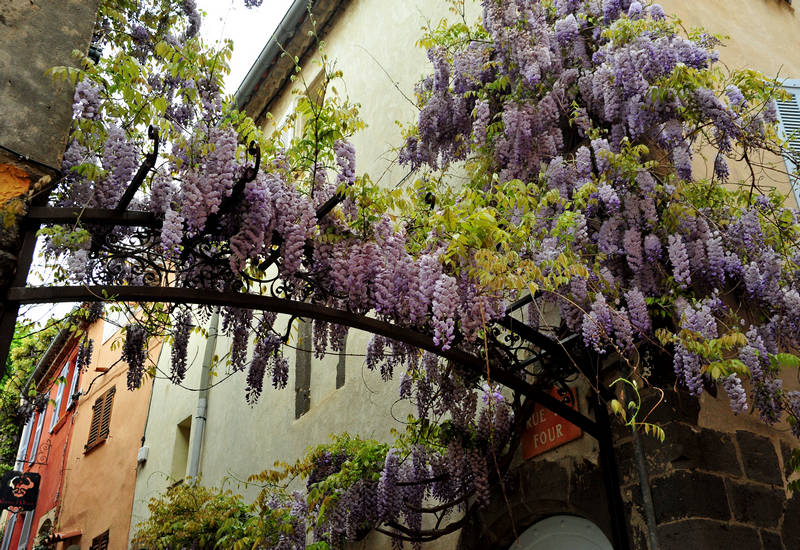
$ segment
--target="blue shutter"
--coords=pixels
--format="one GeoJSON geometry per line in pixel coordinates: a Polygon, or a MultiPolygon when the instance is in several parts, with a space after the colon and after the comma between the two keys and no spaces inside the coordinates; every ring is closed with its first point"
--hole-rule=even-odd
{"type": "Polygon", "coordinates": [[[2,545],[0,545],[0,550],[9,550],[11,539],[13,536],[14,531],[18,514],[16,513],[11,513],[8,522],[7,520],[5,531],[2,542],[2,545]]]}
{"type": "Polygon", "coordinates": [[[788,151],[784,158],[787,170],[790,175],[790,181],[798,206],[800,206],[800,177],[798,177],[798,166],[797,162],[800,157],[800,80],[784,80],[783,85],[784,89],[791,94],[790,99],[783,101],[777,101],[779,124],[782,137],[788,141],[788,151]]]}
{"type": "MultiPolygon", "coordinates": [[[[49,430],[52,431],[59,419],[59,415],[65,387],[66,380],[57,382],[58,384],[57,394],[54,405],[53,416],[52,414],[49,430]]],[[[69,361],[63,368],[59,376],[60,379],[65,379],[68,373],[69,361]]]]}
{"type": "Polygon", "coordinates": [[[36,429],[33,441],[32,448],[30,456],[30,462],[35,462],[39,444],[44,421],[45,416],[47,408],[45,407],[40,414],[36,425],[36,429]]]}
{"type": "Polygon", "coordinates": [[[32,415],[24,427],[19,447],[17,458],[14,469],[18,471],[22,471],[26,461],[26,456],[34,421],[34,415],[32,415]]]}
{"type": "Polygon", "coordinates": [[[16,550],[26,550],[29,541],[31,530],[32,523],[34,518],[35,511],[33,510],[25,512],[25,516],[22,530],[18,545],[16,550]]]}
{"type": "Polygon", "coordinates": [[[76,363],[76,367],[73,372],[73,377],[70,384],[70,388],[67,397],[68,408],[70,406],[73,400],[73,397],[76,391],[77,384],[79,377],[80,373],[80,369],[78,369],[76,363]]]}

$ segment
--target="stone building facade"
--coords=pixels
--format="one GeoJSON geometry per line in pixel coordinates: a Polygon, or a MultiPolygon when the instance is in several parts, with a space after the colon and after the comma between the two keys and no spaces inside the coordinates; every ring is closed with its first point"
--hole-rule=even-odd
{"type": "MultiPolygon", "coordinates": [[[[800,495],[787,490],[787,482],[798,477],[789,466],[790,451],[799,447],[785,425],[767,429],[757,418],[742,418],[719,422],[708,412],[731,414],[722,410],[726,397],[697,399],[682,391],[669,390],[663,395],[651,391],[643,395],[643,410],[649,410],[657,401],[662,400],[648,420],[662,425],[666,435],[664,442],[642,435],[639,439],[645,464],[646,482],[651,491],[656,529],[655,538],[661,550],[736,548],[772,550],[792,550],[800,547],[800,495]]],[[[517,462],[505,480],[506,505],[501,486],[493,487],[492,505],[478,513],[461,537],[460,550],[508,549],[519,534],[547,517],[564,514],[582,517],[599,526],[610,541],[612,537],[610,509],[596,452],[587,434],[580,439],[531,460],[517,462]]],[[[617,424],[614,431],[615,450],[632,549],[641,550],[652,549],[641,488],[641,475],[637,467],[633,437],[629,430],[617,424]]]]}

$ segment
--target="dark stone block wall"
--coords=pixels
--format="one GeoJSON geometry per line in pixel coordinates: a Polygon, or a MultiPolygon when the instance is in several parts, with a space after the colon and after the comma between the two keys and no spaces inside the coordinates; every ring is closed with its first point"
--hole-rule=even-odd
{"type": "Polygon", "coordinates": [[[71,83],[57,82],[46,72],[54,66],[76,66],[72,51],[87,52],[94,27],[99,0],[4,0],[0,5],[0,113],[0,144],[39,163],[58,169],[65,148],[72,115],[72,103],[74,87],[71,83]]]}
{"type": "MultiPolygon", "coordinates": [[[[645,435],[641,437],[653,500],[660,550],[800,550],[800,495],[787,492],[786,484],[791,472],[787,465],[794,442],[788,433],[784,439],[766,436],[777,432],[766,428],[762,434],[744,430],[722,431],[698,426],[699,403],[685,393],[668,391],[663,402],[647,420],[663,426],[667,437],[663,443],[645,435]]],[[[602,475],[595,456],[580,457],[578,453],[561,453],[559,460],[548,454],[521,463],[510,471],[504,483],[505,497],[499,485],[493,487],[491,504],[479,512],[464,529],[460,541],[460,550],[506,550],[530,524],[552,515],[567,514],[583,517],[596,523],[612,541],[610,515],[602,475]]],[[[622,495],[626,505],[632,550],[649,550],[646,522],[630,430],[616,425],[614,433],[622,495]]],[[[645,395],[642,410],[650,410],[648,399],[662,398],[645,395]]]]}
{"type": "MultiPolygon", "coordinates": [[[[788,493],[785,488],[789,474],[788,459],[791,453],[791,444],[785,440],[767,437],[763,434],[740,430],[730,433],[697,426],[696,415],[683,412],[677,404],[691,402],[691,398],[683,393],[668,392],[666,396],[670,420],[662,423],[667,439],[662,443],[647,437],[640,438],[644,448],[661,550],[712,549],[734,548],[744,550],[800,550],[800,495],[788,493]]],[[[617,454],[622,482],[623,497],[629,499],[634,549],[647,549],[645,523],[639,479],[634,461],[632,437],[622,430],[617,430],[617,454]]]]}
{"type": "Polygon", "coordinates": [[[43,203],[49,191],[43,176],[56,178],[67,141],[72,117],[73,84],[56,81],[46,72],[54,66],[75,66],[74,50],[86,52],[90,44],[99,0],[2,0],[0,4],[0,134],[0,294],[4,294],[15,274],[21,245],[19,223],[26,213],[30,200],[29,191],[37,197],[33,200],[43,203]],[[30,189],[38,181],[40,188],[30,189]]]}
{"type": "Polygon", "coordinates": [[[539,520],[553,515],[566,514],[588,518],[610,534],[610,518],[601,471],[589,460],[571,459],[557,462],[542,460],[529,460],[511,471],[504,481],[504,490],[496,483],[492,488],[490,505],[476,513],[474,520],[465,527],[462,533],[460,547],[464,550],[499,550],[508,548],[526,527],[539,520]]]}

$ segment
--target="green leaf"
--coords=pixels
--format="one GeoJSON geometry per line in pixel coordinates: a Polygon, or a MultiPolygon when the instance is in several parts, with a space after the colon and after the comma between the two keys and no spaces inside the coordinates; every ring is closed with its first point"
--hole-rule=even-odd
{"type": "Polygon", "coordinates": [[[157,96],[152,102],[153,106],[158,114],[162,115],[166,112],[167,106],[167,99],[163,96],[157,96]]]}
{"type": "Polygon", "coordinates": [[[613,413],[623,418],[623,420],[627,420],[626,412],[620,401],[616,399],[612,399],[610,403],[611,408],[613,413]]]}
{"type": "Polygon", "coordinates": [[[774,357],[776,365],[781,368],[792,368],[797,369],[800,365],[800,358],[793,354],[787,353],[777,353],[774,357]]]}

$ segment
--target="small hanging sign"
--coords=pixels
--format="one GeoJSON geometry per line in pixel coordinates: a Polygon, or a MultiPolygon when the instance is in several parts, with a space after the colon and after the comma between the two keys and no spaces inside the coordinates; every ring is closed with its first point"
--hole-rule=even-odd
{"type": "Polygon", "coordinates": [[[35,509],[38,496],[40,481],[40,474],[31,472],[25,473],[17,471],[9,471],[2,477],[2,485],[0,488],[0,509],[6,508],[12,512],[27,511],[35,509]]]}
{"type": "MultiPolygon", "coordinates": [[[[526,429],[522,437],[523,455],[524,459],[528,459],[560,446],[576,439],[582,435],[582,430],[545,407],[537,403],[533,413],[527,424],[526,429]]],[[[570,387],[568,393],[559,388],[553,388],[547,393],[577,410],[577,402],[575,389],[570,387]]]]}

